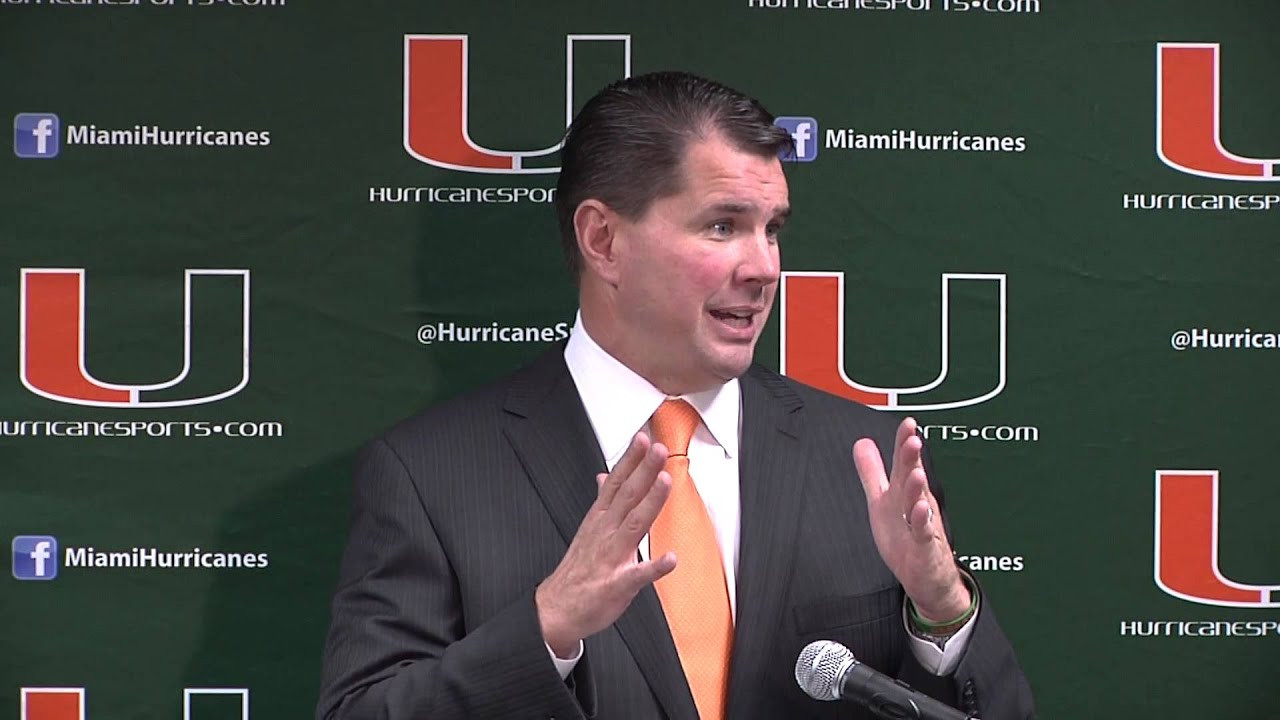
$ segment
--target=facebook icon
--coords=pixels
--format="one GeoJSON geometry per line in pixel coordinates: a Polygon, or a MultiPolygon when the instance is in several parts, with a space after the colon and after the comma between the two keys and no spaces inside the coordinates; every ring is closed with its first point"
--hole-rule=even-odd
{"type": "Polygon", "coordinates": [[[819,125],[813,117],[793,116],[782,116],[775,119],[775,125],[784,128],[792,138],[795,146],[794,153],[785,151],[780,154],[780,159],[785,162],[810,162],[816,159],[818,154],[819,125]]]}
{"type": "Polygon", "coordinates": [[[56,538],[49,536],[16,536],[13,540],[13,576],[20,580],[52,580],[56,578],[58,567],[58,547],[56,538]]]}
{"type": "Polygon", "coordinates": [[[55,158],[60,152],[60,121],[57,115],[50,113],[18,113],[14,119],[14,151],[17,156],[23,158],[55,158]]]}

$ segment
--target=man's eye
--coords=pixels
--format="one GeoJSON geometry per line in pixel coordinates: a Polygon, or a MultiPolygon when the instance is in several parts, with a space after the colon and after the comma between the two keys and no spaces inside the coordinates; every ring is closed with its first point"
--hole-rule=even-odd
{"type": "Polygon", "coordinates": [[[719,221],[714,223],[710,226],[713,233],[721,235],[728,235],[732,233],[733,229],[732,223],[728,221],[719,221]]]}

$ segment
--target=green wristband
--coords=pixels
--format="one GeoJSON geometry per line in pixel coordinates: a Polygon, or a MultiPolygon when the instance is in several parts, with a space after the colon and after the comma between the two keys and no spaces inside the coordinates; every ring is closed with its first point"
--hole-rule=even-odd
{"type": "Polygon", "coordinates": [[[976,585],[967,575],[962,573],[962,578],[971,595],[971,602],[967,610],[958,617],[952,620],[936,623],[924,620],[918,613],[913,603],[908,599],[908,609],[910,620],[916,627],[925,632],[935,632],[940,629],[963,624],[969,620],[975,613],[978,605],[978,596],[976,585]]]}

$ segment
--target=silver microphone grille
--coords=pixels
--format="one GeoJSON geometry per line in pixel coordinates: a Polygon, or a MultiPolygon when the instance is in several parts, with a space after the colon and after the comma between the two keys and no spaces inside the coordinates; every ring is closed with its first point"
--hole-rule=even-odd
{"type": "Polygon", "coordinates": [[[853,654],[849,649],[837,642],[828,640],[813,642],[804,647],[798,657],[795,668],[795,678],[800,688],[812,698],[823,701],[832,701],[840,698],[839,680],[855,661],[853,654]]]}

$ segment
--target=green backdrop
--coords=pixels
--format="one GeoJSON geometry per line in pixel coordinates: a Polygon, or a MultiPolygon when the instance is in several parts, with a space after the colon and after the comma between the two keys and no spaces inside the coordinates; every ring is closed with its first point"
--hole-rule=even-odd
{"type": "Polygon", "coordinates": [[[1280,6],[1271,0],[1229,2],[1060,0],[734,0],[622,2],[6,1],[0,4],[0,111],[14,118],[14,152],[0,157],[0,525],[14,544],[13,574],[0,591],[0,716],[42,720],[102,719],[308,718],[313,712],[329,602],[345,532],[351,461],[359,445],[414,410],[509,372],[566,331],[576,300],[560,256],[551,204],[556,154],[527,155],[556,145],[570,107],[622,74],[685,68],[757,95],[776,114],[805,121],[812,161],[786,165],[795,213],[783,239],[784,290],[756,357],[790,375],[922,420],[964,555],[995,600],[1046,718],[1280,718],[1280,529],[1270,465],[1280,324],[1280,90],[1280,6]]]}

